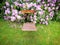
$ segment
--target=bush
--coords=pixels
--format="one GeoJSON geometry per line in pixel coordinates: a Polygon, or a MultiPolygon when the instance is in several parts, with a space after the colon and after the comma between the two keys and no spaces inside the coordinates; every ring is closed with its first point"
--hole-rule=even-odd
{"type": "Polygon", "coordinates": [[[0,0],[0,18],[3,18],[4,14],[3,6],[5,5],[5,0],[0,0]]]}
{"type": "MultiPolygon", "coordinates": [[[[20,21],[21,23],[22,18],[26,23],[26,20],[30,21],[36,23],[44,24],[48,25],[48,22],[52,20],[53,16],[54,17],[56,17],[55,12],[55,10],[59,10],[57,9],[60,7],[56,6],[56,1],[46,1],[48,2],[44,1],[40,1],[32,2],[28,2],[26,1],[22,3],[21,1],[21,3],[18,1],[16,1],[12,3],[11,2],[9,3],[10,2],[5,2],[5,6],[4,7],[5,11],[4,15],[5,13],[4,19],[7,20],[16,21],[20,21]],[[30,16],[27,16],[27,19],[25,20],[25,19],[26,17],[26,16],[20,16],[23,15],[21,11],[22,10],[32,10],[37,11],[33,14],[30,14],[30,16]]],[[[54,19],[55,19],[56,18],[54,18],[54,19]]]]}

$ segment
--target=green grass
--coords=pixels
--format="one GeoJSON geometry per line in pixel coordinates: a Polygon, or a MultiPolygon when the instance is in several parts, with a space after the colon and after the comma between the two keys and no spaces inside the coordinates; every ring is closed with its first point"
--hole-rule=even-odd
{"type": "Polygon", "coordinates": [[[43,25],[37,24],[36,28],[37,26],[37,31],[35,32],[30,31],[32,32],[23,32],[21,29],[21,27],[19,23],[16,24],[16,23],[6,21],[2,19],[0,19],[0,45],[60,45],[60,22],[52,21],[51,21],[49,25],[45,26],[47,25],[43,25]]]}

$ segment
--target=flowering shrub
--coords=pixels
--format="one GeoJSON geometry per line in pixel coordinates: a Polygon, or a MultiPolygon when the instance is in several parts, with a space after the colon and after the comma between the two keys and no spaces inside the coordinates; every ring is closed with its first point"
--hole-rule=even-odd
{"type": "Polygon", "coordinates": [[[31,13],[29,18],[31,19],[28,19],[32,22],[37,23],[44,24],[48,25],[48,23],[51,19],[52,21],[53,16],[55,15],[54,12],[56,10],[58,10],[59,6],[56,6],[56,0],[51,1],[53,0],[47,0],[47,2],[46,2],[43,0],[44,1],[38,0],[36,2],[26,2],[29,1],[30,0],[28,0],[25,2],[21,3],[18,2],[20,1],[16,1],[11,4],[8,3],[10,2],[5,2],[5,7],[4,5],[5,13],[6,16],[4,16],[5,21],[6,20],[11,20],[12,22],[17,21],[21,22],[21,20],[25,20],[25,18],[22,13],[21,10],[33,10],[37,11],[33,14],[32,15],[31,13]]]}

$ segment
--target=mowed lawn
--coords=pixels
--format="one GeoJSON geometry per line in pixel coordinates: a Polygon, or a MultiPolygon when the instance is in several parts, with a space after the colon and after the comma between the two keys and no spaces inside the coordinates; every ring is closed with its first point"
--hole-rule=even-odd
{"type": "Polygon", "coordinates": [[[60,45],[60,22],[52,21],[48,24],[50,25],[44,25],[38,24],[36,25],[37,29],[37,31],[36,32],[32,31],[28,32],[29,31],[22,31],[21,28],[22,27],[20,23],[15,23],[3,20],[4,19],[0,19],[0,45],[60,45]]]}

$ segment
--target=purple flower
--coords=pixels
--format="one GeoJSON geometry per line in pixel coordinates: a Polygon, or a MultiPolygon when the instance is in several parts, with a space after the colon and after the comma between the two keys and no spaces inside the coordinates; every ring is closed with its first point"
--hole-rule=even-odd
{"type": "Polygon", "coordinates": [[[9,8],[8,7],[6,11],[5,9],[5,14],[10,14],[11,13],[9,8]]]}

